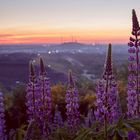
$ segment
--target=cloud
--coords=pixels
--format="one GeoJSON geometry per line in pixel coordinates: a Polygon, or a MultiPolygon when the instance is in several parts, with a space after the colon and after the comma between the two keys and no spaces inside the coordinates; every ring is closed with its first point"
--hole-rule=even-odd
{"type": "Polygon", "coordinates": [[[12,34],[0,34],[0,38],[8,38],[16,35],[12,34]]]}

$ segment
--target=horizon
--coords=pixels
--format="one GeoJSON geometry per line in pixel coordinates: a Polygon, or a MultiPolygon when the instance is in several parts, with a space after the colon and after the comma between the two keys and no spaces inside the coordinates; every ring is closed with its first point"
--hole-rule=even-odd
{"type": "Polygon", "coordinates": [[[9,0],[4,1],[0,0],[1,5],[0,6],[1,11],[0,14],[1,23],[0,26],[0,44],[33,44],[54,43],[71,42],[76,41],[78,42],[92,44],[92,43],[103,44],[107,44],[111,42],[113,44],[125,44],[128,42],[132,24],[131,21],[131,16],[132,16],[131,12],[133,8],[135,9],[139,19],[140,11],[140,1],[136,0],[133,1],[129,0],[120,1],[122,0],[115,1],[115,0],[102,1],[102,0],[97,1],[93,0],[78,0],[74,1],[70,0],[39,0],[41,1],[35,0],[29,0],[31,1],[26,0],[22,1],[14,0],[13,1],[9,0]]]}
{"type": "Polygon", "coordinates": [[[29,45],[59,45],[72,43],[76,44],[89,45],[93,46],[100,45],[104,45],[108,46],[108,44],[110,44],[113,46],[114,44],[115,46],[118,45],[128,45],[128,43],[121,42],[119,43],[120,42],[116,43],[109,43],[111,42],[107,43],[109,42],[105,43],[100,43],[102,42],[96,43],[85,42],[75,41],[66,41],[62,42],[49,42],[51,43],[45,42],[41,42],[43,43],[39,42],[35,43],[36,42],[27,43],[23,42],[25,43],[0,43],[0,46],[11,46],[16,45],[20,46],[21,44],[21,46],[26,45],[24,46],[29,45]]]}

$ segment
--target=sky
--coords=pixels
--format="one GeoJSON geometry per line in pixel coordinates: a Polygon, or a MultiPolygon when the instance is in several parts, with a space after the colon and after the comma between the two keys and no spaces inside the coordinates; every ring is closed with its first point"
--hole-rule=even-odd
{"type": "Polygon", "coordinates": [[[75,41],[87,43],[127,43],[131,32],[131,15],[132,9],[136,10],[138,18],[140,19],[140,0],[0,0],[0,44],[26,43],[58,43],[70,41],[75,41]]]}

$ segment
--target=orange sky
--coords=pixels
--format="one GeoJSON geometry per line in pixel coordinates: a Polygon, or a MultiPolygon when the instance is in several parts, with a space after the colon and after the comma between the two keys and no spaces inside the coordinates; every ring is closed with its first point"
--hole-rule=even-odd
{"type": "Polygon", "coordinates": [[[62,29],[44,29],[46,30],[41,29],[25,30],[24,28],[19,30],[15,29],[1,29],[0,32],[1,32],[0,37],[0,44],[17,44],[26,43],[24,44],[33,43],[60,43],[70,41],[76,41],[86,43],[106,43],[110,42],[115,43],[125,43],[127,42],[129,37],[130,31],[126,29],[94,29],[96,30],[88,29],[66,29],[60,28],[62,29]]]}
{"type": "Polygon", "coordinates": [[[76,40],[80,42],[91,43],[106,43],[110,42],[115,43],[127,43],[129,39],[131,33],[132,23],[131,19],[132,13],[132,9],[136,10],[138,18],[140,17],[140,0],[95,0],[4,0],[0,2],[0,44],[23,43],[59,43],[65,41],[74,41],[76,40]]]}

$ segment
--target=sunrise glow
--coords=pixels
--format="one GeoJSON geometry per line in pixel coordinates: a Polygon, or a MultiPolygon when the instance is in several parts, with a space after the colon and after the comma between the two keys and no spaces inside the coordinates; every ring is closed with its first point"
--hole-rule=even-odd
{"type": "Polygon", "coordinates": [[[87,43],[106,43],[110,42],[115,43],[128,43],[128,34],[130,34],[131,28],[131,21],[130,16],[132,8],[140,9],[140,2],[138,1],[134,3],[130,0],[126,0],[122,1],[120,0],[116,1],[110,0],[106,1],[98,0],[100,1],[90,0],[78,0],[74,1],[68,0],[36,0],[32,0],[28,1],[28,0],[19,1],[15,0],[11,1],[12,0],[8,0],[4,1],[1,1],[0,10],[0,44],[15,44],[26,43],[24,44],[33,43],[58,43],[70,41],[77,41],[87,43]],[[127,1],[127,5],[125,4],[127,1]]]}

